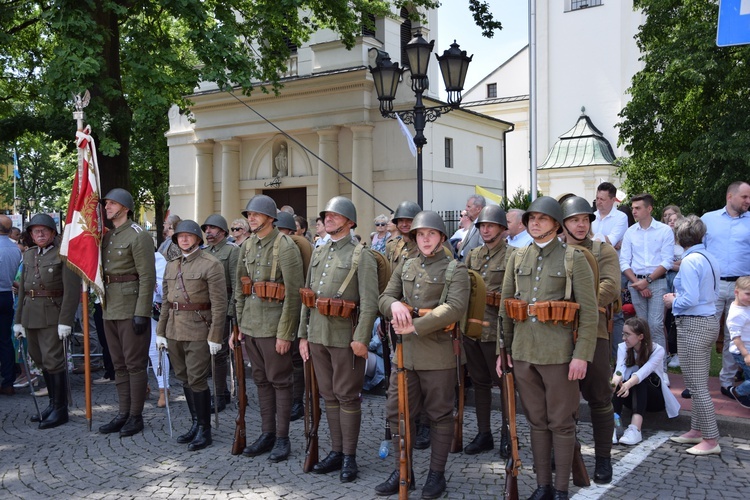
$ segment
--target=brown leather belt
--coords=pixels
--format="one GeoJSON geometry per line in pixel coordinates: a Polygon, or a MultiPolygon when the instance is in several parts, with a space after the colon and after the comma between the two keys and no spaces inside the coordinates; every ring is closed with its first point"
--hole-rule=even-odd
{"type": "Polygon", "coordinates": [[[171,306],[172,310],[185,311],[189,311],[210,310],[212,304],[208,303],[177,303],[173,302],[171,306]]]}
{"type": "Polygon", "coordinates": [[[29,290],[25,291],[25,295],[32,298],[39,297],[61,297],[65,294],[63,290],[29,290]]]}
{"type": "Polygon", "coordinates": [[[139,277],[139,274],[118,275],[106,274],[104,277],[104,282],[108,284],[111,283],[116,283],[137,281],[139,277]]]}

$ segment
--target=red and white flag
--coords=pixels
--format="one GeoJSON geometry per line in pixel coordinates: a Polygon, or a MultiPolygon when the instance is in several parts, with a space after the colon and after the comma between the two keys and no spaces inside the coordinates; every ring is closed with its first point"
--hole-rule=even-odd
{"type": "Polygon", "coordinates": [[[99,202],[100,192],[99,171],[94,140],[90,135],[91,129],[89,125],[83,130],[76,131],[76,142],[78,149],[78,166],[72,188],[60,252],[61,257],[67,260],[68,264],[100,298],[104,304],[103,270],[100,247],[104,230],[102,208],[99,202]]]}

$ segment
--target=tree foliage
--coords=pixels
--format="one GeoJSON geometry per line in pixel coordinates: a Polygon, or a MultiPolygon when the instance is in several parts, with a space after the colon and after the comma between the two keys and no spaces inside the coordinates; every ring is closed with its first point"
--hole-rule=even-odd
{"type": "Polygon", "coordinates": [[[621,112],[620,141],[631,156],[619,168],[628,176],[624,186],[629,193],[651,192],[662,206],[673,203],[682,207],[683,213],[701,213],[724,206],[726,188],[732,181],[750,179],[750,47],[743,46],[719,48],[715,43],[719,3],[702,0],[635,0],[634,7],[644,11],[647,17],[636,38],[644,68],[633,77],[631,90],[632,99],[621,112]]]}
{"type": "MultiPolygon", "coordinates": [[[[0,59],[3,65],[0,81],[0,143],[14,144],[26,133],[35,133],[50,140],[66,141],[72,151],[75,126],[71,116],[73,95],[88,89],[93,99],[85,111],[97,142],[103,193],[116,186],[132,190],[138,200],[154,201],[159,224],[168,199],[168,151],[163,134],[168,128],[168,110],[173,103],[188,108],[187,98],[202,81],[214,82],[222,89],[239,88],[244,92],[278,92],[280,76],[285,73],[291,45],[301,46],[315,30],[327,28],[339,33],[343,44],[351,48],[372,16],[389,16],[403,8],[437,8],[436,0],[27,0],[0,0],[0,59]]],[[[476,19],[486,37],[501,26],[492,17],[485,0],[469,0],[476,19]]]]}

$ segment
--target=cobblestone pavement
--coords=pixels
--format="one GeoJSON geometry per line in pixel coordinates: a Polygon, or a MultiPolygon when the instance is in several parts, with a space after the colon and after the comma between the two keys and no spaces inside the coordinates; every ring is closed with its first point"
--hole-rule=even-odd
{"type": "MultiPolygon", "coordinates": [[[[383,396],[365,395],[363,407],[363,422],[358,451],[359,480],[343,485],[335,473],[326,476],[302,473],[304,454],[303,420],[291,423],[292,454],[289,460],[275,465],[267,461],[267,455],[252,459],[230,455],[236,409],[234,404],[220,414],[220,429],[213,431],[214,445],[204,450],[192,453],[168,436],[166,410],[156,408],[155,397],[145,403],[146,431],[131,438],[97,434],[96,429],[116,413],[115,385],[93,386],[93,431],[88,433],[85,416],[82,375],[73,375],[74,404],[69,425],[41,432],[27,419],[34,410],[32,399],[26,393],[0,399],[0,453],[3,458],[0,470],[0,498],[103,498],[220,498],[357,499],[374,498],[373,488],[387,477],[394,467],[393,455],[382,461],[377,454],[383,435],[383,396]]],[[[745,426],[742,437],[727,435],[721,437],[722,455],[706,457],[692,457],[683,452],[685,447],[669,442],[670,432],[644,428],[644,442],[635,447],[614,446],[615,479],[611,485],[582,488],[571,487],[572,498],[747,498],[750,481],[750,434],[745,426]]],[[[445,498],[458,499],[502,498],[505,465],[495,452],[471,456],[457,454],[449,456],[445,498]]],[[[526,420],[518,416],[522,466],[518,489],[522,498],[529,496],[535,487],[526,420]]],[[[253,383],[248,379],[247,442],[253,441],[259,433],[257,397],[253,383]]],[[[176,436],[188,428],[189,418],[183,395],[174,395],[170,403],[176,436]]],[[[429,462],[429,450],[415,450],[416,499],[424,482],[429,462]]],[[[592,476],[594,463],[590,423],[579,424],[584,458],[592,476]]],[[[465,409],[464,445],[471,440],[477,429],[472,407],[465,409]]],[[[320,458],[329,451],[325,418],[321,422],[320,458]]],[[[499,412],[493,412],[493,428],[499,429],[499,412]]]]}

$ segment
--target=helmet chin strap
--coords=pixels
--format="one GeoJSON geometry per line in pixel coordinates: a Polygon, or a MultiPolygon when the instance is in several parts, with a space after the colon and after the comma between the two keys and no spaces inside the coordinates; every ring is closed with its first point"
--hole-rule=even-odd
{"type": "Polygon", "coordinates": [[[502,232],[498,232],[494,237],[489,240],[484,240],[485,244],[491,244],[493,243],[500,237],[501,233],[502,232]]]}
{"type": "Polygon", "coordinates": [[[568,237],[575,241],[577,243],[575,244],[582,242],[586,239],[585,237],[582,239],[578,239],[566,226],[565,228],[566,232],[568,237]]]}
{"type": "Polygon", "coordinates": [[[557,232],[557,228],[550,230],[535,238],[533,239],[543,239],[547,237],[552,234],[553,234],[557,232]]]}
{"type": "Polygon", "coordinates": [[[335,235],[334,236],[338,234],[345,228],[346,224],[339,226],[338,228],[333,231],[332,231],[327,234],[333,235],[335,235]]]}
{"type": "Polygon", "coordinates": [[[254,230],[251,229],[251,233],[256,234],[267,226],[268,220],[264,221],[264,222],[254,230]]]}

